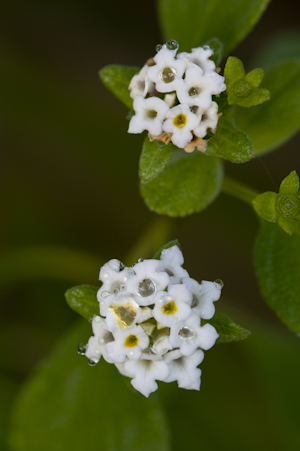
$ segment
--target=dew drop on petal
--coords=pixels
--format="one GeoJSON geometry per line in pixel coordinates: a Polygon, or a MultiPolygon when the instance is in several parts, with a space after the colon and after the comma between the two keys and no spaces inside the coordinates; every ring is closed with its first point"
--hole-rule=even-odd
{"type": "Polygon", "coordinates": [[[146,297],[150,296],[156,291],[156,287],[153,281],[149,279],[145,279],[137,285],[137,293],[142,297],[146,297]]]}
{"type": "Polygon", "coordinates": [[[87,345],[84,343],[82,342],[77,345],[77,350],[78,354],[82,355],[86,355],[85,354],[87,348],[87,345]]]}
{"type": "Polygon", "coordinates": [[[143,258],[139,258],[138,261],[139,263],[144,261],[144,259],[143,258]]]}
{"type": "Polygon", "coordinates": [[[101,292],[101,297],[103,297],[103,298],[108,296],[110,293],[108,291],[105,291],[101,292]]]}
{"type": "Polygon", "coordinates": [[[95,360],[89,359],[88,358],[88,362],[89,366],[94,366],[98,363],[94,361],[95,360]]]}
{"type": "Polygon", "coordinates": [[[214,282],[218,288],[223,288],[224,284],[224,282],[220,279],[216,279],[214,282]]]}
{"type": "Polygon", "coordinates": [[[175,40],[169,40],[168,42],[167,40],[166,46],[168,50],[177,50],[179,47],[179,45],[177,41],[175,40]]]}
{"type": "Polygon", "coordinates": [[[209,45],[205,45],[204,44],[203,49],[206,50],[210,49],[210,46],[209,45]]]}
{"type": "Polygon", "coordinates": [[[183,327],[182,330],[181,328],[178,334],[180,337],[180,338],[184,339],[188,339],[194,337],[194,335],[195,335],[193,331],[187,327],[183,327]]]}
{"type": "Polygon", "coordinates": [[[171,83],[176,77],[176,73],[175,69],[174,69],[170,67],[165,67],[160,74],[160,80],[165,83],[171,83]]]}
{"type": "Polygon", "coordinates": [[[156,52],[159,52],[162,48],[163,47],[162,44],[157,44],[155,48],[156,52]]]}

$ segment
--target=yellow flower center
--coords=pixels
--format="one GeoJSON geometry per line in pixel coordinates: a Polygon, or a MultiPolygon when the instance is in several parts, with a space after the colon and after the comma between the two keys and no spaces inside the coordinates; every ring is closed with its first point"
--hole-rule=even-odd
{"type": "Polygon", "coordinates": [[[184,128],[187,122],[187,116],[181,113],[180,112],[173,120],[173,124],[178,128],[184,128]]]}
{"type": "Polygon", "coordinates": [[[124,342],[124,346],[131,348],[137,346],[138,344],[138,339],[136,335],[129,335],[125,340],[124,342]]]}
{"type": "Polygon", "coordinates": [[[177,309],[176,303],[173,301],[171,301],[161,307],[162,313],[163,313],[167,315],[171,315],[176,313],[177,309]]]}

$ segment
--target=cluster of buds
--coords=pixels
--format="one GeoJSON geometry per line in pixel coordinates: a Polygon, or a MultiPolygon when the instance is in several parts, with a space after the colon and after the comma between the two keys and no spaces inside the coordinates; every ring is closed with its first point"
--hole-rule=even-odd
{"type": "Polygon", "coordinates": [[[219,117],[218,110],[218,105],[212,98],[225,90],[224,77],[218,74],[215,64],[210,58],[213,54],[213,50],[208,46],[194,48],[191,53],[183,52],[176,55],[179,46],[176,41],[172,40],[156,47],[157,54],[147,62],[138,74],[133,77],[129,85],[130,95],[134,100],[133,105],[135,114],[130,120],[128,132],[136,134],[147,130],[150,140],[160,140],[167,144],[171,141],[176,146],[190,153],[196,148],[201,151],[205,151],[207,142],[205,138],[209,129],[215,133],[219,117]]]}
{"type": "Polygon", "coordinates": [[[131,383],[133,387],[147,397],[158,388],[156,380],[168,382],[177,381],[180,388],[200,390],[201,371],[198,367],[204,357],[203,350],[208,350],[214,345],[218,335],[215,328],[207,323],[201,326],[201,319],[211,319],[216,311],[213,302],[219,299],[223,285],[221,281],[203,281],[199,283],[190,277],[187,271],[182,266],[184,260],[180,249],[176,245],[162,251],[160,259],[141,260],[132,267],[125,267],[119,260],[113,259],[106,263],[100,270],[100,278],[102,285],[97,294],[100,315],[94,316],[92,321],[93,335],[85,346],[79,344],[79,352],[87,357],[90,365],[96,365],[102,356],[107,362],[115,364],[121,374],[132,378],[131,383]]]}

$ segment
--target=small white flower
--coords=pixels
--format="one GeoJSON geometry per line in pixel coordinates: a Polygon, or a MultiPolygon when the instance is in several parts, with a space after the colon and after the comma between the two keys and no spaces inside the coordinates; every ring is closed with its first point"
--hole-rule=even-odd
{"type": "Polygon", "coordinates": [[[129,268],[124,268],[120,261],[116,259],[112,259],[100,268],[99,280],[102,281],[102,285],[97,294],[97,298],[100,303],[102,298],[111,294],[115,294],[120,291],[125,290],[125,286],[127,281],[130,276],[129,268]]]}
{"type": "Polygon", "coordinates": [[[179,319],[186,320],[192,312],[190,305],[192,300],[192,295],[185,285],[181,284],[174,284],[168,286],[168,292],[162,291],[158,292],[155,299],[155,305],[153,311],[153,315],[155,319],[166,327],[171,327],[174,322],[179,319]]]}
{"type": "Polygon", "coordinates": [[[200,138],[204,138],[205,137],[207,133],[207,129],[211,129],[214,133],[217,126],[218,120],[219,119],[218,112],[218,105],[216,102],[212,102],[210,107],[206,110],[203,113],[201,109],[200,116],[201,114],[201,120],[199,124],[193,131],[196,136],[200,138]]]}
{"type": "Polygon", "coordinates": [[[131,293],[134,297],[137,303],[142,306],[146,306],[150,305],[154,303],[154,297],[157,291],[165,289],[169,283],[169,277],[167,273],[162,271],[158,271],[159,261],[153,259],[149,260],[145,260],[136,264],[133,268],[136,274],[129,279],[127,285],[127,291],[131,293]]]}
{"type": "MultiPolygon", "coordinates": [[[[193,48],[191,53],[183,52],[177,55],[178,60],[179,59],[184,59],[189,61],[189,62],[198,66],[202,69],[203,72],[206,72],[208,70],[212,71],[216,68],[215,63],[211,60],[209,59],[213,54],[214,53],[212,49],[208,48],[199,47],[197,48],[193,48]]],[[[190,67],[192,66],[191,64],[190,67]]]]}
{"type": "Polygon", "coordinates": [[[168,133],[172,133],[171,140],[178,148],[183,148],[192,140],[193,136],[191,131],[198,126],[200,120],[195,114],[191,112],[189,106],[185,104],[177,106],[173,108],[167,113],[166,118],[167,118],[163,124],[163,130],[168,133]]]}
{"type": "Polygon", "coordinates": [[[108,329],[105,320],[99,316],[95,316],[92,321],[92,327],[94,336],[90,337],[85,352],[86,357],[96,363],[100,360],[101,354],[107,362],[112,363],[112,362],[107,355],[105,347],[106,344],[114,340],[112,333],[108,329]]]}
{"type": "Polygon", "coordinates": [[[155,83],[155,87],[158,92],[165,93],[169,93],[177,90],[181,86],[183,82],[182,77],[186,68],[187,64],[185,60],[179,60],[175,59],[176,50],[168,50],[165,45],[164,45],[160,51],[155,55],[154,60],[156,64],[148,69],[148,76],[151,81],[155,83]]]}
{"type": "Polygon", "coordinates": [[[141,133],[146,129],[152,135],[160,135],[162,132],[162,123],[169,109],[168,105],[161,99],[157,97],[150,97],[145,99],[141,96],[136,96],[133,103],[133,107],[136,113],[131,119],[129,124],[128,133],[136,134],[141,133]]]}
{"type": "Polygon", "coordinates": [[[222,286],[216,282],[206,281],[202,281],[200,285],[196,280],[190,278],[182,280],[183,285],[184,283],[193,295],[192,310],[196,312],[201,318],[206,319],[210,319],[214,316],[215,312],[215,307],[213,302],[219,300],[221,293],[222,286]]]}
{"type": "Polygon", "coordinates": [[[105,298],[100,302],[100,314],[106,317],[106,323],[109,330],[113,332],[115,331],[122,330],[124,331],[133,327],[140,318],[142,313],[141,309],[131,294],[126,292],[116,296],[112,295],[105,298]]]}
{"type": "Polygon", "coordinates": [[[183,255],[177,245],[176,245],[166,249],[162,250],[161,254],[160,259],[159,267],[168,273],[170,277],[170,283],[180,283],[181,279],[188,277],[188,272],[181,267],[184,262],[183,255]]]}
{"type": "Polygon", "coordinates": [[[219,336],[217,333],[215,328],[209,324],[205,324],[204,326],[200,327],[200,317],[195,313],[188,317],[185,321],[179,320],[172,324],[170,336],[170,342],[174,348],[179,348],[184,356],[189,356],[193,354],[197,348],[201,348],[207,350],[212,347],[219,336]]]}
{"type": "Polygon", "coordinates": [[[160,380],[162,381],[166,379],[169,373],[169,369],[167,365],[161,357],[160,360],[146,360],[142,359],[138,360],[127,360],[124,364],[124,368],[126,372],[132,377],[131,383],[133,387],[146,397],[148,397],[153,392],[157,390],[158,386],[155,380],[160,380]]]}
{"type": "Polygon", "coordinates": [[[197,366],[203,361],[204,355],[203,351],[197,350],[192,356],[186,357],[182,355],[180,350],[175,350],[166,354],[164,357],[165,362],[168,364],[170,373],[165,382],[172,382],[176,380],[178,381],[178,386],[181,388],[197,390],[200,390],[200,382],[201,370],[197,366]]]}
{"type": "Polygon", "coordinates": [[[127,330],[120,330],[113,332],[114,339],[116,340],[111,342],[106,345],[106,351],[109,358],[114,362],[121,363],[125,362],[126,356],[130,359],[138,360],[141,356],[143,350],[149,346],[149,339],[147,335],[141,326],[135,326],[127,330]]]}
{"type": "Polygon", "coordinates": [[[184,83],[177,92],[178,99],[182,104],[186,104],[190,106],[197,106],[203,110],[207,110],[210,106],[212,102],[212,95],[216,95],[219,94],[226,89],[226,85],[224,83],[225,78],[213,71],[206,71],[205,73],[198,67],[191,67],[186,70],[186,75],[184,81],[184,83]]]}
{"type": "Polygon", "coordinates": [[[136,96],[140,96],[145,97],[147,93],[151,91],[151,90],[154,86],[154,83],[149,80],[147,74],[147,72],[149,68],[149,67],[146,63],[143,67],[131,80],[130,85],[129,83],[130,96],[133,100],[136,96]]]}

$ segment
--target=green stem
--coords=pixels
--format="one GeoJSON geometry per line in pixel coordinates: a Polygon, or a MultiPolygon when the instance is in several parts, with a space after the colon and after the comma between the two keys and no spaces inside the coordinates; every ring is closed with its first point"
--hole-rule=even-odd
{"type": "Polygon", "coordinates": [[[230,195],[235,197],[247,203],[252,206],[252,202],[260,193],[252,188],[231,178],[230,177],[225,175],[223,180],[222,189],[223,192],[230,195]]]}
{"type": "Polygon", "coordinates": [[[172,230],[174,226],[174,221],[167,217],[159,216],[153,220],[143,232],[134,244],[130,251],[124,260],[125,265],[130,265],[137,262],[138,258],[151,258],[166,242],[170,241],[170,235],[172,230]]]}

